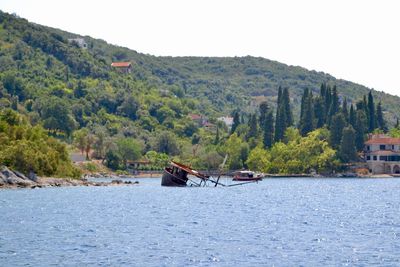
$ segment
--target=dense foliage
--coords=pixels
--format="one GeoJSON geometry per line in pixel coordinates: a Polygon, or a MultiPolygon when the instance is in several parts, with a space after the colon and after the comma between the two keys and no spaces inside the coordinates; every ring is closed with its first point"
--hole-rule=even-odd
{"type": "MultiPolygon", "coordinates": [[[[326,74],[286,65],[261,58],[248,57],[236,58],[155,57],[138,53],[128,49],[110,45],[103,41],[77,35],[30,23],[23,19],[0,12],[0,110],[13,109],[27,119],[24,128],[40,129],[42,138],[47,134],[63,142],[72,144],[90,159],[97,158],[113,169],[124,169],[129,161],[146,158],[151,162],[150,169],[161,169],[169,157],[203,169],[218,169],[225,155],[229,155],[226,168],[233,169],[252,167],[274,172],[324,170],[333,167],[326,161],[332,159],[332,149],[341,149],[343,130],[352,125],[356,133],[346,133],[357,149],[361,150],[366,133],[378,129],[388,131],[388,125],[395,122],[393,114],[400,111],[399,99],[376,91],[369,92],[368,99],[359,99],[360,95],[366,94],[370,91],[362,86],[334,78],[326,74]],[[322,153],[326,162],[312,154],[306,157],[310,162],[297,161],[293,158],[288,159],[285,153],[291,149],[301,149],[305,147],[322,153]],[[110,64],[115,61],[128,61],[132,63],[131,73],[113,69],[110,64]],[[223,122],[216,120],[221,116],[233,116],[233,125],[230,130],[223,122]],[[84,38],[88,45],[86,50],[68,38],[84,38]],[[308,141],[319,139],[323,143],[318,143],[316,148],[308,147],[308,141]],[[279,159],[290,160],[291,167],[281,167],[279,159]],[[207,122],[193,120],[193,114],[200,116],[207,122]],[[294,125],[298,126],[299,132],[292,130],[294,125]],[[261,155],[266,156],[261,160],[255,160],[261,155]],[[268,162],[263,168],[259,162],[268,162]]],[[[16,166],[18,161],[2,157],[3,161],[25,171],[33,165],[16,166]]],[[[45,170],[42,174],[60,173],[60,166],[55,163],[52,170],[45,170]]],[[[24,141],[16,141],[15,149],[23,145],[24,141]]],[[[345,161],[354,160],[347,157],[337,157],[345,161]]],[[[49,142],[60,143],[51,138],[49,142]]]]}
{"type": "Polygon", "coordinates": [[[70,177],[77,177],[81,174],[76,168],[72,166],[66,146],[53,138],[49,137],[44,129],[39,126],[32,127],[25,119],[14,111],[6,109],[0,112],[0,161],[1,163],[27,174],[32,171],[40,175],[70,177]]]}

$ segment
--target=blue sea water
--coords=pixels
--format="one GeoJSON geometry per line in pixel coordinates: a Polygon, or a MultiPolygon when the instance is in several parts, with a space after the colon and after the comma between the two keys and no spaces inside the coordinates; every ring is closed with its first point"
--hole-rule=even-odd
{"type": "Polygon", "coordinates": [[[267,179],[257,184],[227,188],[161,188],[159,179],[140,179],[140,185],[124,187],[79,187],[11,190],[0,190],[0,266],[307,266],[340,265],[359,266],[400,266],[400,179],[267,179]]]}

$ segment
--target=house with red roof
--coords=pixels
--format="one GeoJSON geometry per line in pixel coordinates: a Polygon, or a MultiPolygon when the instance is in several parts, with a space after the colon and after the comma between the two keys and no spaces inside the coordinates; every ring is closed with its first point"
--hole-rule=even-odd
{"type": "Polygon", "coordinates": [[[131,62],[114,62],[111,64],[111,68],[112,67],[116,69],[121,72],[126,73],[130,73],[132,68],[132,66],[131,62]]]}
{"type": "Polygon", "coordinates": [[[384,134],[371,134],[368,139],[365,143],[365,148],[364,152],[366,161],[368,165],[369,170],[374,174],[400,174],[400,138],[393,138],[388,136],[384,134]]]}

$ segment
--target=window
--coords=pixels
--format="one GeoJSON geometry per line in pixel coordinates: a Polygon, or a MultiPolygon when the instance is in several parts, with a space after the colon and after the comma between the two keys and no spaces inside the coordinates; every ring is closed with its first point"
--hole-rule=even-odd
{"type": "Polygon", "coordinates": [[[385,145],[380,145],[380,150],[385,150],[385,145]]]}
{"type": "Polygon", "coordinates": [[[370,151],[370,146],[367,146],[367,151],[370,151]]]}
{"type": "Polygon", "coordinates": [[[393,146],[392,144],[392,150],[396,149],[395,148],[394,144],[393,146]]]}
{"type": "Polygon", "coordinates": [[[368,156],[365,158],[369,161],[371,158],[372,157],[368,156]]]}
{"type": "Polygon", "coordinates": [[[380,160],[383,161],[387,161],[387,158],[389,157],[385,156],[380,156],[380,160]]]}
{"type": "Polygon", "coordinates": [[[376,161],[377,160],[377,156],[373,156],[373,160],[376,161]]]}

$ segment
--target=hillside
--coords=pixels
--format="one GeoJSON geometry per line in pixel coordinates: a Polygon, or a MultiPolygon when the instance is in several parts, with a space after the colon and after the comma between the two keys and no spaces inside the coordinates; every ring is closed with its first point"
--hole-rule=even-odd
{"type": "MultiPolygon", "coordinates": [[[[290,66],[263,58],[245,57],[218,58],[214,57],[158,57],[142,54],[132,50],[108,44],[105,41],[82,36],[30,23],[25,20],[1,13],[1,21],[0,32],[3,55],[1,55],[2,72],[16,69],[23,70],[21,74],[23,78],[28,70],[19,67],[23,61],[22,54],[30,49],[41,49],[35,55],[41,54],[41,60],[55,59],[58,68],[64,67],[78,78],[89,77],[110,80],[110,65],[112,61],[131,61],[133,65],[132,77],[158,89],[184,90],[186,97],[194,97],[202,104],[198,107],[205,113],[211,115],[228,113],[237,107],[249,111],[256,105],[250,105],[265,99],[273,105],[276,101],[277,91],[279,86],[290,88],[292,102],[297,111],[301,96],[306,87],[318,93],[321,82],[325,82],[337,85],[341,97],[347,97],[350,102],[358,100],[360,96],[367,94],[370,89],[358,84],[338,79],[322,72],[310,71],[300,67],[290,66]],[[67,38],[84,38],[88,45],[88,49],[84,51],[78,47],[68,44],[67,38]],[[55,44],[62,43],[69,47],[59,52],[55,44]]],[[[394,116],[400,112],[400,98],[381,92],[373,91],[375,97],[383,102],[388,120],[394,122],[394,116]]],[[[59,73],[50,72],[53,77],[58,80],[62,79],[59,73]]]]}
{"type": "MultiPolygon", "coordinates": [[[[125,168],[128,159],[138,159],[144,156],[156,162],[155,168],[163,167],[170,156],[203,168],[216,168],[226,153],[239,155],[235,166],[229,158],[230,167],[241,167],[245,163],[248,153],[262,142],[263,125],[257,123],[259,104],[265,100],[275,111],[278,95],[278,87],[288,88],[295,125],[300,119],[300,102],[306,88],[318,96],[322,82],[335,89],[335,108],[330,118],[339,111],[339,102],[346,98],[348,103],[354,103],[370,92],[368,88],[351,82],[337,79],[325,73],[311,71],[262,58],[249,57],[158,57],[139,53],[133,50],[109,44],[105,41],[78,35],[31,23],[24,19],[0,11],[0,110],[12,109],[28,121],[26,125],[42,127],[52,136],[85,152],[87,157],[105,159],[110,168],[125,168]],[[240,124],[235,133],[241,138],[235,139],[225,124],[216,118],[232,114],[240,110],[240,124]],[[131,72],[122,71],[111,66],[111,62],[132,62],[131,72]],[[235,149],[228,151],[227,143],[235,149]],[[200,114],[206,117],[199,120],[200,114]],[[255,127],[250,127],[251,121],[255,127]]],[[[372,90],[376,104],[381,101],[381,109],[389,122],[394,125],[396,114],[400,114],[400,98],[372,90]]],[[[310,93],[309,99],[314,99],[310,93]]]]}

